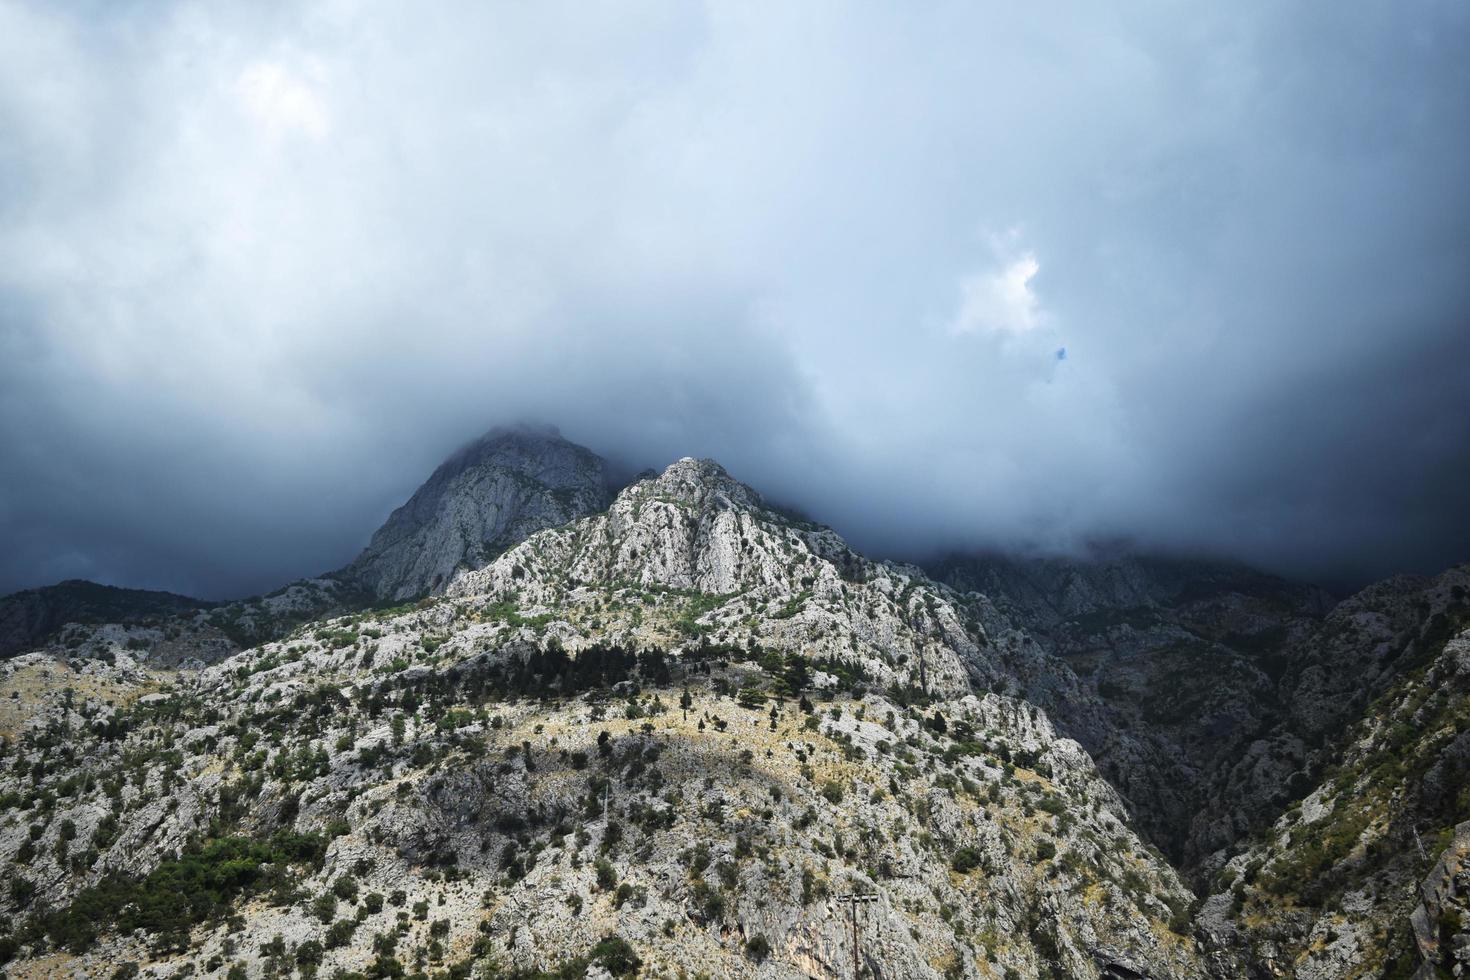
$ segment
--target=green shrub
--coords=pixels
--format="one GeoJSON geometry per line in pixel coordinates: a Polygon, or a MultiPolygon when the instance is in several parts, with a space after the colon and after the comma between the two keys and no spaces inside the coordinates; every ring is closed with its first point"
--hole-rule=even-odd
{"type": "Polygon", "coordinates": [[[342,875],[335,880],[332,886],[332,892],[339,899],[349,902],[355,902],[359,889],[356,879],[350,875],[342,875]]]}
{"type": "Polygon", "coordinates": [[[329,949],[341,948],[346,946],[351,942],[357,926],[352,920],[342,919],[332,924],[327,931],[325,938],[325,946],[329,949]]]}
{"type": "Polygon", "coordinates": [[[600,965],[615,977],[630,977],[635,975],[643,963],[631,945],[617,934],[610,934],[598,942],[590,952],[589,957],[592,962],[600,965]]]}
{"type": "Polygon", "coordinates": [[[691,896],[697,909],[705,921],[716,921],[723,917],[726,906],[725,898],[720,891],[712,887],[702,879],[698,879],[691,885],[691,896]]]}
{"type": "Polygon", "coordinates": [[[322,962],[324,952],[322,944],[314,940],[308,940],[297,947],[295,956],[296,962],[299,966],[318,965],[322,962]]]}
{"type": "Polygon", "coordinates": [[[742,688],[738,695],[737,700],[742,707],[753,710],[760,707],[766,703],[767,697],[762,691],[752,688],[742,688]]]}
{"type": "Polygon", "coordinates": [[[337,906],[337,899],[332,893],[323,893],[314,900],[311,907],[311,914],[325,924],[331,923],[334,917],[337,906]]]}
{"type": "Polygon", "coordinates": [[[966,875],[982,865],[982,854],[974,848],[966,846],[956,850],[951,859],[951,867],[957,873],[966,875]]]}

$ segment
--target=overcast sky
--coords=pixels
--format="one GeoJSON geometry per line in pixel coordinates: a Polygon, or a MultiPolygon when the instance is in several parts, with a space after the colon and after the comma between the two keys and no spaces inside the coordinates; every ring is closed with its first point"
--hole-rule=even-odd
{"type": "Polygon", "coordinates": [[[496,424],[523,419],[558,424],[567,436],[639,467],[705,454],[882,555],[977,547],[1075,549],[1099,541],[1221,553],[1294,574],[1345,582],[1470,559],[1470,5],[1458,0],[1201,4],[811,3],[64,3],[0,3],[0,592],[75,577],[217,597],[249,593],[343,564],[448,451],[496,424]]]}

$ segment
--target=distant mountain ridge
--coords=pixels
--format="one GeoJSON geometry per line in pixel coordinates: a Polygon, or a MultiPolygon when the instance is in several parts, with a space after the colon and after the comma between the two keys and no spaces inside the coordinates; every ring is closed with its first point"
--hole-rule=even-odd
{"type": "Polygon", "coordinates": [[[600,510],[610,501],[613,487],[608,464],[595,454],[562,438],[553,428],[520,425],[494,429],[456,452],[375,532],[365,550],[346,567],[316,578],[299,580],[263,596],[213,603],[170,594],[120,589],[75,581],[0,597],[0,659],[52,642],[68,623],[80,627],[67,639],[71,649],[104,649],[114,639],[142,654],[167,647],[166,662],[211,662],[240,649],[275,638],[303,622],[379,605],[413,600],[442,591],[457,571],[480,566],[536,531],[600,510]]]}
{"type": "Polygon", "coordinates": [[[54,634],[67,623],[140,622],[213,607],[216,603],[161,591],[119,588],[82,580],[67,580],[52,586],[25,590],[0,598],[0,659],[32,648],[54,634]]]}

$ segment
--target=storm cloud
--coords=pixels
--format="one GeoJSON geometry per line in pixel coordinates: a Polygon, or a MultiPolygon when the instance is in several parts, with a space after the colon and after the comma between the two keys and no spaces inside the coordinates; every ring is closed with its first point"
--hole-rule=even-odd
{"type": "Polygon", "coordinates": [[[1295,575],[1346,581],[1470,560],[1470,6],[1454,2],[1061,5],[801,3],[0,3],[0,592],[75,576],[214,597],[244,594],[343,564],[447,452],[497,423],[537,419],[633,468],[704,455],[877,553],[911,557],[957,548],[1080,549],[1098,543],[1225,554],[1295,575]]]}

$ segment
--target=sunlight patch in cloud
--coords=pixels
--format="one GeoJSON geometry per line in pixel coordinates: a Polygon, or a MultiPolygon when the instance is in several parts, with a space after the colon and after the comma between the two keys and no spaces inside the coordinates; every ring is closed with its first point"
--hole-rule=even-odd
{"type": "Polygon", "coordinates": [[[1025,334],[1043,323],[1044,316],[1040,303],[1032,287],[1032,281],[1040,270],[1040,264],[1034,253],[1028,250],[1018,252],[998,249],[997,264],[984,271],[961,279],[959,307],[949,326],[953,334],[988,333],[1025,334]]]}
{"type": "MultiPolygon", "coordinates": [[[[325,101],[316,86],[310,81],[278,62],[260,61],[248,66],[237,79],[234,90],[246,112],[271,135],[278,138],[291,133],[300,133],[316,141],[324,139],[328,135],[330,117],[325,101]]],[[[319,75],[319,70],[309,73],[319,75]]]]}

